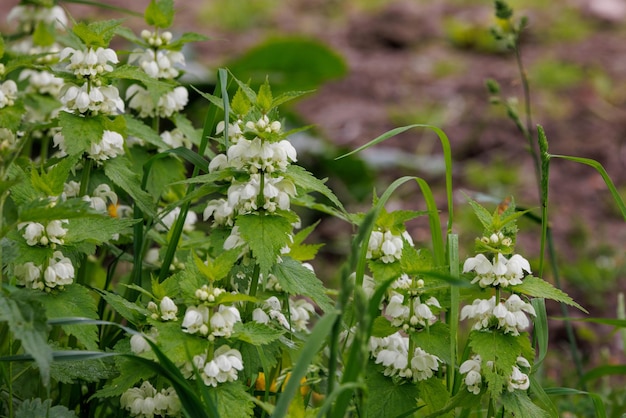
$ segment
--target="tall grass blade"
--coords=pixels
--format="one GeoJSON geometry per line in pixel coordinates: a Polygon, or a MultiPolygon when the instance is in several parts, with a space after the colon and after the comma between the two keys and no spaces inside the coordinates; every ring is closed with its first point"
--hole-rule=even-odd
{"type": "Polygon", "coordinates": [[[548,347],[548,327],[547,314],[545,304],[545,299],[541,298],[532,298],[531,302],[536,314],[533,331],[539,354],[537,359],[533,366],[533,371],[535,371],[542,363],[547,353],[548,347]]]}
{"type": "MultiPolygon", "coordinates": [[[[450,330],[450,351],[451,365],[457,365],[458,343],[459,311],[460,301],[460,291],[457,286],[451,285],[450,290],[450,310],[447,316],[450,330]]],[[[458,277],[460,264],[459,260],[458,243],[458,235],[454,234],[448,234],[448,254],[450,275],[454,277],[458,277]]],[[[455,379],[455,367],[449,367],[447,378],[448,389],[451,395],[454,395],[455,379]]]]}

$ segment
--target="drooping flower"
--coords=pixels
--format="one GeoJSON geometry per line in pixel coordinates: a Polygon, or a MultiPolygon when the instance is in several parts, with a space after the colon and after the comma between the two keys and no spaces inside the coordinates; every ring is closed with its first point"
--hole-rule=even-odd
{"type": "Polygon", "coordinates": [[[113,71],[113,66],[109,63],[117,64],[119,61],[116,53],[113,49],[98,47],[97,49],[89,48],[86,50],[79,50],[67,47],[61,51],[59,57],[60,61],[70,60],[66,67],[68,70],[73,71],[76,76],[81,78],[83,77],[92,78],[101,74],[113,71]]]}
{"type": "Polygon", "coordinates": [[[114,131],[104,130],[101,141],[97,143],[92,143],[88,153],[88,157],[100,163],[101,162],[118,156],[124,153],[124,140],[121,134],[114,131]]]}
{"type": "Polygon", "coordinates": [[[49,264],[44,273],[45,286],[51,288],[72,284],[75,273],[73,265],[70,259],[66,257],[59,251],[55,251],[52,258],[49,260],[49,264]]]}
{"type": "Polygon", "coordinates": [[[473,271],[477,274],[471,283],[478,283],[481,287],[496,286],[500,286],[507,287],[521,284],[524,276],[524,271],[531,273],[530,265],[528,261],[520,255],[516,254],[507,260],[504,255],[497,253],[491,262],[487,257],[482,254],[478,254],[474,257],[468,258],[465,262],[463,268],[464,273],[473,271]]]}
{"type": "Polygon", "coordinates": [[[17,93],[18,91],[16,83],[12,80],[7,80],[0,84],[0,109],[1,109],[7,106],[12,106],[17,98],[17,93]]]}
{"type": "Polygon", "coordinates": [[[482,387],[481,364],[481,359],[480,355],[474,355],[469,359],[462,363],[459,369],[459,372],[466,375],[464,379],[468,391],[476,395],[480,393],[482,387]]]}
{"type": "Polygon", "coordinates": [[[241,316],[239,310],[233,306],[219,305],[217,312],[213,312],[210,319],[211,334],[214,336],[222,336],[227,338],[231,336],[235,323],[241,322],[241,316]]]}
{"type": "Polygon", "coordinates": [[[241,353],[237,350],[226,345],[223,345],[215,350],[212,360],[208,361],[206,354],[196,355],[193,359],[193,364],[187,364],[184,371],[189,377],[196,378],[193,372],[194,368],[200,372],[200,375],[206,385],[215,387],[220,383],[235,381],[238,379],[238,372],[243,370],[243,363],[241,353]]]}
{"type": "Polygon", "coordinates": [[[414,381],[418,381],[425,380],[433,376],[434,372],[438,370],[439,364],[441,361],[438,357],[428,353],[418,346],[414,352],[410,363],[411,367],[412,375],[414,381]]]}
{"type": "Polygon", "coordinates": [[[161,319],[165,321],[173,320],[177,320],[178,308],[171,298],[166,296],[161,300],[160,305],[161,319]]]}
{"type": "Polygon", "coordinates": [[[189,306],[186,311],[182,324],[183,331],[192,334],[199,333],[202,335],[206,335],[210,332],[207,324],[209,320],[209,308],[205,306],[189,306]]]}

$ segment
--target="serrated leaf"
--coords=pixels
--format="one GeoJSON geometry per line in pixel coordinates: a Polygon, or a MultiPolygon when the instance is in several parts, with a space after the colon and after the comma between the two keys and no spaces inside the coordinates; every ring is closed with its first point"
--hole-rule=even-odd
{"type": "Polygon", "coordinates": [[[182,34],[180,38],[174,40],[164,47],[167,49],[174,50],[180,50],[185,44],[193,42],[198,42],[205,41],[209,39],[207,36],[198,33],[192,32],[187,32],[182,34]]]}
{"type": "MultiPolygon", "coordinates": [[[[450,396],[446,387],[442,380],[435,377],[419,382],[419,387],[420,398],[426,401],[426,405],[421,411],[423,415],[443,409],[447,405],[450,400],[450,396]]],[[[449,412],[438,416],[442,417],[452,418],[455,416],[453,412],[449,412]]]]}
{"type": "Polygon", "coordinates": [[[193,255],[195,264],[199,271],[208,278],[211,282],[218,281],[224,278],[226,278],[239,258],[240,250],[238,249],[232,249],[234,250],[224,251],[213,260],[209,259],[204,262],[194,253],[193,255]]]}
{"type": "Polygon", "coordinates": [[[40,173],[34,168],[31,171],[31,181],[34,187],[49,196],[59,196],[63,191],[64,185],[69,175],[71,170],[75,168],[78,157],[76,156],[63,158],[47,170],[40,173]]]}
{"type": "Polygon", "coordinates": [[[137,325],[144,322],[150,313],[147,309],[127,300],[121,296],[107,291],[98,289],[97,290],[112,308],[132,324],[137,325]]]}
{"type": "Polygon", "coordinates": [[[528,350],[532,351],[527,333],[523,333],[518,336],[491,331],[472,331],[468,340],[473,352],[480,355],[482,360],[482,368],[481,372],[484,376],[488,384],[492,399],[497,400],[506,387],[508,378],[512,372],[512,368],[516,365],[517,357],[521,355],[529,359],[528,350]],[[493,367],[489,368],[487,365],[487,361],[493,362],[493,367]]]}
{"type": "Polygon", "coordinates": [[[416,347],[420,347],[425,351],[440,358],[443,361],[448,364],[451,362],[450,353],[450,334],[448,325],[441,322],[436,322],[427,329],[417,332],[410,333],[410,337],[416,346],[416,347]]]}
{"type": "Polygon", "coordinates": [[[400,210],[388,212],[383,208],[380,213],[379,217],[376,221],[376,225],[382,228],[390,230],[393,234],[398,235],[406,230],[404,224],[408,221],[422,215],[427,215],[428,211],[420,211],[400,210]]]}
{"type": "Polygon", "coordinates": [[[200,145],[202,132],[201,130],[195,129],[191,121],[182,113],[177,113],[173,115],[173,121],[176,126],[183,134],[187,138],[194,144],[198,146],[200,145]]]}
{"type": "Polygon", "coordinates": [[[304,244],[303,242],[313,231],[320,221],[318,221],[299,231],[293,238],[293,242],[290,246],[290,250],[289,255],[296,260],[303,261],[311,260],[314,258],[318,251],[324,244],[304,244]]]}
{"type": "Polygon", "coordinates": [[[51,364],[51,375],[53,379],[61,383],[72,384],[79,382],[98,382],[99,380],[110,379],[116,376],[117,374],[110,359],[92,359],[88,360],[56,361],[51,364]]]}
{"type": "Polygon", "coordinates": [[[117,29],[121,22],[121,20],[110,20],[106,21],[97,21],[88,24],[84,22],[79,22],[74,25],[72,29],[73,33],[79,37],[86,46],[95,48],[100,47],[107,47],[110,41],[115,34],[117,29]]]}
{"type": "Polygon", "coordinates": [[[281,356],[284,345],[278,340],[271,343],[260,346],[238,341],[233,344],[233,347],[238,349],[242,356],[242,361],[244,365],[244,369],[241,373],[240,380],[245,379],[249,379],[261,370],[270,370],[278,364],[278,360],[281,356]]]}
{"type": "Polygon", "coordinates": [[[312,299],[325,313],[334,308],[332,301],[328,296],[323,284],[315,275],[312,271],[305,267],[299,262],[289,257],[283,257],[283,261],[275,265],[272,272],[277,278],[283,290],[289,294],[306,296],[312,299]]]}
{"type": "Polygon", "coordinates": [[[511,287],[511,290],[530,296],[553,300],[564,303],[568,305],[573,306],[586,313],[589,312],[576,302],[564,292],[552,286],[549,282],[533,276],[527,276],[520,285],[511,287]]]}
{"type": "MultiPolygon", "coordinates": [[[[46,312],[47,317],[50,319],[65,317],[78,317],[94,319],[98,319],[97,305],[91,293],[84,287],[78,284],[73,284],[60,291],[44,295],[39,298],[46,312]]],[[[89,350],[98,350],[98,330],[96,325],[63,325],[62,327],[65,332],[74,336],[89,350]]]]}
{"type": "Polygon", "coordinates": [[[257,99],[256,104],[264,115],[270,111],[273,100],[271,89],[269,84],[269,80],[266,78],[265,82],[261,85],[257,94],[257,99]]]}
{"type": "Polygon", "coordinates": [[[43,417],[50,418],[76,418],[75,413],[64,406],[58,405],[52,407],[52,402],[49,398],[42,402],[40,398],[28,400],[22,402],[15,412],[15,418],[39,418],[43,417]]]}
{"type": "Polygon", "coordinates": [[[15,338],[20,340],[23,348],[27,354],[31,355],[39,368],[41,377],[44,385],[48,385],[50,377],[50,364],[52,361],[52,349],[47,343],[48,327],[44,311],[39,303],[31,299],[28,292],[15,292],[7,296],[0,293],[0,322],[7,322],[10,330],[15,338]]]}
{"type": "Polygon", "coordinates": [[[368,266],[372,274],[372,276],[377,283],[381,283],[393,278],[398,278],[404,273],[399,262],[387,263],[380,261],[373,261],[368,261],[368,266]]]}
{"type": "Polygon", "coordinates": [[[490,230],[493,222],[493,217],[491,213],[481,205],[477,202],[469,198],[468,204],[469,203],[478,219],[486,230],[490,230]]]}
{"type": "Polygon", "coordinates": [[[154,26],[158,28],[167,28],[171,26],[174,16],[174,5],[173,0],[152,0],[146,9],[144,15],[144,19],[149,26],[154,26]]]}
{"type": "Polygon", "coordinates": [[[126,231],[139,220],[131,219],[124,219],[112,218],[105,215],[103,216],[95,216],[69,219],[68,232],[64,240],[68,243],[73,243],[85,241],[91,243],[99,244],[110,240],[114,234],[120,234],[126,231]]]}
{"type": "Polygon", "coordinates": [[[157,342],[162,351],[170,360],[176,364],[180,364],[191,361],[194,355],[206,352],[210,343],[208,339],[186,333],[182,329],[180,323],[176,322],[166,322],[150,321],[158,330],[157,342]]]}
{"type": "Polygon", "coordinates": [[[276,329],[260,323],[254,322],[248,322],[246,323],[236,323],[233,332],[232,338],[257,346],[258,345],[265,345],[275,341],[280,338],[280,336],[284,334],[285,330],[276,329]]]}
{"type": "Polygon", "coordinates": [[[287,170],[286,177],[290,178],[299,188],[304,189],[305,192],[318,192],[330,200],[341,212],[345,213],[344,207],[331,190],[325,185],[324,181],[318,179],[312,174],[300,166],[294,165],[290,165],[287,170]]]}
{"type": "Polygon", "coordinates": [[[364,380],[368,388],[367,407],[367,417],[375,418],[382,417],[397,417],[415,409],[419,393],[416,385],[410,384],[396,384],[388,377],[383,375],[382,371],[370,360],[365,371],[364,380]]]}
{"type": "Polygon", "coordinates": [[[254,409],[254,404],[244,385],[238,381],[220,384],[216,387],[209,390],[209,392],[215,400],[215,405],[217,405],[219,416],[224,417],[229,417],[227,416],[245,418],[253,415],[254,409]]]}
{"type": "Polygon", "coordinates": [[[260,267],[261,274],[267,274],[275,263],[280,255],[280,250],[290,243],[289,235],[293,228],[289,220],[281,216],[274,215],[263,212],[238,216],[234,224],[239,227],[240,234],[250,247],[252,253],[260,267]]]}
{"type": "Polygon", "coordinates": [[[64,139],[67,154],[72,155],[81,154],[90,148],[91,144],[100,142],[102,138],[105,127],[105,122],[106,116],[98,115],[87,118],[78,116],[67,112],[60,112],[59,117],[59,123],[64,139]]]}
{"type": "Polygon", "coordinates": [[[93,395],[92,398],[99,398],[118,397],[141,380],[145,380],[155,375],[155,371],[139,363],[123,357],[116,357],[116,368],[120,371],[120,375],[116,377],[100,390],[93,395]]]}
{"type": "Polygon", "coordinates": [[[168,148],[167,144],[163,141],[159,134],[151,127],[147,125],[143,122],[131,116],[131,115],[126,114],[123,116],[126,123],[126,128],[128,136],[133,136],[141,139],[146,142],[159,148],[168,148]]]}
{"type": "Polygon", "coordinates": [[[239,88],[235,94],[231,102],[231,108],[234,113],[239,116],[246,115],[250,109],[251,105],[250,101],[241,88],[239,88]]]}
{"type": "Polygon", "coordinates": [[[154,217],[155,213],[152,196],[140,188],[141,180],[139,177],[130,167],[129,161],[123,157],[118,157],[108,161],[104,165],[104,170],[107,177],[114,183],[121,188],[133,198],[135,202],[147,216],[154,217]]]}
{"type": "Polygon", "coordinates": [[[535,418],[550,418],[550,414],[546,411],[534,403],[531,400],[525,391],[516,390],[512,392],[506,391],[501,398],[502,404],[507,415],[506,416],[514,417],[535,418]]]}

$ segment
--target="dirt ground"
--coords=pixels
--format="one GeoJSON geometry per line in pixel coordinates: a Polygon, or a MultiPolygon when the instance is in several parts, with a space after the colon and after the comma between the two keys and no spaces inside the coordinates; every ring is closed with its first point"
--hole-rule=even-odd
{"type": "MultiPolygon", "coordinates": [[[[285,33],[312,36],[335,48],[346,60],[349,70],[347,76],[323,86],[314,94],[298,102],[297,109],[305,122],[316,126],[317,133],[335,144],[354,149],[397,125],[394,115],[400,109],[413,110],[414,120],[403,123],[431,123],[432,113],[420,114],[420,109],[434,109],[452,143],[455,188],[470,193],[510,193],[499,187],[481,189],[467,178],[466,164],[471,161],[488,167],[494,161],[515,169],[519,177],[512,188],[518,203],[533,207],[538,206],[533,164],[527,153],[527,145],[511,122],[489,104],[485,80],[492,77],[501,84],[504,94],[521,98],[522,92],[514,58],[511,54],[484,52],[471,39],[454,43],[444,23],[452,20],[487,26],[491,23],[490,1],[469,7],[456,2],[398,0],[373,11],[353,7],[350,2],[335,0],[296,0],[280,3],[280,8],[243,31],[218,30],[219,17],[206,17],[204,2],[178,0],[175,26],[176,31],[196,31],[213,39],[194,46],[195,57],[208,68],[216,68],[271,35],[285,33]]],[[[594,29],[579,39],[555,40],[542,36],[558,23],[551,8],[521,10],[530,17],[530,26],[523,42],[522,55],[527,69],[541,60],[551,59],[575,65],[583,71],[583,81],[545,92],[532,85],[533,121],[543,126],[549,139],[551,153],[593,158],[603,165],[625,198],[626,177],[626,5],[620,0],[597,2],[578,0],[562,0],[558,5],[577,12],[594,29]],[[605,90],[598,89],[594,76],[600,70],[605,76],[605,90]],[[598,8],[599,3],[612,5],[608,12],[598,8]]],[[[556,159],[552,165],[550,183],[552,224],[558,251],[567,262],[575,262],[587,253],[596,257],[608,246],[612,262],[622,266],[621,277],[614,283],[622,290],[626,289],[625,262],[626,223],[617,210],[601,177],[592,168],[556,159]]],[[[390,142],[392,146],[407,152],[441,154],[436,141],[419,132],[412,131],[390,142]]],[[[603,310],[592,312],[592,316],[614,316],[614,289],[610,289],[603,310]]],[[[76,16],[102,16],[108,13],[70,4],[67,8],[76,16]]],[[[397,173],[419,175],[437,183],[437,177],[418,168],[412,173],[391,169],[385,174],[392,178],[397,173]]],[[[4,0],[0,5],[0,31],[9,27],[2,18],[17,1],[4,0]]],[[[128,2],[112,0],[107,4],[122,5],[141,12],[148,0],[128,2]]],[[[523,237],[519,244],[537,255],[537,236],[523,237]]],[[[127,24],[141,29],[142,19],[130,18],[127,24]]],[[[588,290],[569,288],[576,298],[588,290]]],[[[457,204],[462,205],[465,197],[458,192],[457,204]]]]}

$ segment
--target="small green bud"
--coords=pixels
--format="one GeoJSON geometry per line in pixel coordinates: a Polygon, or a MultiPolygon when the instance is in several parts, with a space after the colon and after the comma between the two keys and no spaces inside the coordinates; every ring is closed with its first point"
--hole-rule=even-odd
{"type": "Polygon", "coordinates": [[[513,10],[505,1],[499,0],[495,0],[495,16],[500,19],[510,19],[513,14],[513,10]]]}
{"type": "Polygon", "coordinates": [[[486,82],[486,86],[490,94],[499,94],[500,92],[500,87],[498,83],[498,82],[493,79],[487,79],[486,82]]]}

